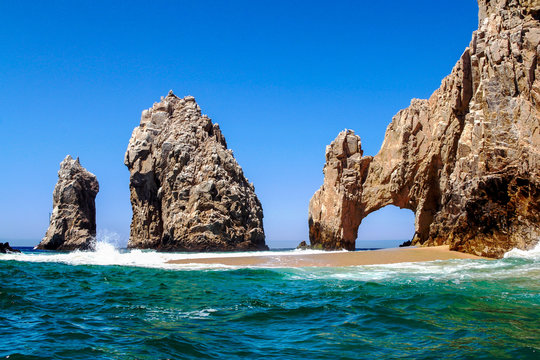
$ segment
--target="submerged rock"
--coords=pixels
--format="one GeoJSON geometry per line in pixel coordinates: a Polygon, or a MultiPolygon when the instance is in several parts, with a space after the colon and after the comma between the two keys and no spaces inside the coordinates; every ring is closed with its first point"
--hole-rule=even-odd
{"type": "Polygon", "coordinates": [[[9,242],[1,243],[0,241],[0,253],[20,253],[20,251],[16,249],[14,249],[10,246],[9,242]]]}
{"type": "Polygon", "coordinates": [[[148,110],[143,111],[139,126],[134,129],[125,157],[125,164],[130,172],[131,201],[133,212],[128,248],[147,248],[170,251],[203,251],[260,250],[267,249],[263,227],[263,210],[252,185],[248,182],[230,150],[218,125],[205,115],[201,115],[201,110],[191,95],[181,99],[171,92],[148,110]]]}
{"type": "Polygon", "coordinates": [[[388,126],[382,147],[375,157],[363,156],[359,137],[349,130],[342,132],[327,149],[324,183],[310,201],[309,212],[310,239],[312,244],[320,244],[327,249],[354,249],[358,226],[368,214],[390,204],[415,211],[415,233],[412,245],[436,245],[449,244],[451,249],[489,257],[500,257],[511,248],[530,249],[540,240],[540,68],[537,63],[540,53],[540,5],[537,1],[479,0],[479,29],[473,33],[472,41],[450,74],[428,100],[413,99],[409,108],[400,111],[388,126]]]}
{"type": "Polygon", "coordinates": [[[96,233],[96,219],[95,198],[99,190],[99,185],[95,175],[89,172],[81,166],[79,159],[74,159],[69,155],[61,162],[58,174],[58,180],[53,193],[53,211],[50,217],[50,224],[45,236],[37,247],[38,249],[57,250],[83,250],[90,249],[94,246],[96,233]]]}

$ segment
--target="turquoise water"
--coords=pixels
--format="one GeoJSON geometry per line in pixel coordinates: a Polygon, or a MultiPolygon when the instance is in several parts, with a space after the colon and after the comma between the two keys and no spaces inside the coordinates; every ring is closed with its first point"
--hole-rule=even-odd
{"type": "Polygon", "coordinates": [[[96,252],[63,254],[26,252],[20,255],[0,255],[0,356],[12,359],[357,359],[389,359],[398,358],[421,359],[538,359],[540,350],[540,258],[537,252],[515,253],[503,260],[460,260],[361,267],[277,269],[181,267],[163,264],[170,257],[195,255],[158,254],[151,252],[121,252],[105,247],[96,252]]]}

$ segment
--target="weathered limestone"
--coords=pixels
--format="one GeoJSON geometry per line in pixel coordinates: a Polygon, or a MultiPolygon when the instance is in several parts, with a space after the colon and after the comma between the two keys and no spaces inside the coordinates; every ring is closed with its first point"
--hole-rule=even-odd
{"type": "Polygon", "coordinates": [[[99,185],[95,175],[89,172],[81,166],[79,159],[74,159],[69,155],[61,162],[58,174],[58,180],[53,193],[53,211],[50,218],[50,224],[45,236],[37,247],[38,249],[57,250],[83,250],[92,249],[95,243],[96,229],[96,219],[95,198],[99,190],[99,185]]]}
{"type": "Polygon", "coordinates": [[[327,249],[343,248],[353,250],[359,224],[370,213],[390,204],[415,211],[415,226],[414,245],[434,245],[449,244],[451,249],[484,256],[499,257],[512,248],[530,249],[540,240],[540,69],[537,65],[540,54],[540,0],[479,0],[479,29],[473,33],[472,41],[450,74],[428,100],[412,99],[410,107],[396,114],[387,129],[381,149],[375,157],[363,157],[359,137],[349,130],[342,132],[327,149],[324,184],[311,199],[309,209],[310,238],[312,245],[320,244],[327,249]]]}
{"type": "Polygon", "coordinates": [[[263,227],[263,214],[261,205],[254,191],[253,185],[249,183],[227,146],[218,124],[214,124],[206,115],[202,115],[194,97],[188,96],[182,99],[169,92],[168,96],[148,110],[143,111],[140,125],[134,129],[125,157],[125,163],[130,172],[130,185],[133,214],[128,248],[148,248],[169,251],[213,251],[236,250],[262,250],[267,249],[263,227]]]}

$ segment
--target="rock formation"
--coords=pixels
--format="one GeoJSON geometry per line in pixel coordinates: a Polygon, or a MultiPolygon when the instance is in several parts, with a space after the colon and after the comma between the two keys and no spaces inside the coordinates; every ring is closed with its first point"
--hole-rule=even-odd
{"type": "Polygon", "coordinates": [[[1,243],[0,241],[0,253],[20,253],[20,251],[16,249],[14,249],[10,246],[9,242],[1,243]]]}
{"type": "Polygon", "coordinates": [[[53,211],[50,217],[50,224],[45,236],[37,247],[38,249],[57,250],[86,250],[94,247],[96,233],[96,217],[95,198],[99,190],[99,185],[95,175],[89,172],[81,166],[79,159],[74,159],[69,155],[61,162],[58,174],[58,180],[53,193],[53,211]]]}
{"type": "Polygon", "coordinates": [[[499,257],[512,248],[530,249],[540,240],[540,68],[538,64],[540,53],[540,2],[536,0],[479,0],[479,29],[473,33],[472,40],[451,72],[428,100],[413,99],[410,106],[396,114],[387,129],[381,149],[376,156],[362,156],[360,138],[351,131],[344,131],[327,147],[324,183],[310,201],[309,212],[310,239],[312,244],[320,244],[327,249],[343,248],[353,250],[359,224],[368,214],[390,204],[415,211],[415,226],[414,245],[434,245],[449,244],[451,249],[491,257],[499,257]]]}
{"type": "Polygon", "coordinates": [[[169,92],[168,96],[143,112],[139,126],[134,129],[125,157],[125,163],[130,172],[130,185],[133,214],[128,248],[149,248],[167,251],[208,251],[263,250],[267,249],[263,227],[263,214],[261,205],[254,191],[253,185],[248,182],[227,145],[218,125],[201,112],[194,98],[189,96],[182,99],[169,92]]]}
{"type": "Polygon", "coordinates": [[[307,241],[301,241],[299,245],[295,248],[298,249],[305,250],[309,248],[309,245],[305,242],[307,241]]]}

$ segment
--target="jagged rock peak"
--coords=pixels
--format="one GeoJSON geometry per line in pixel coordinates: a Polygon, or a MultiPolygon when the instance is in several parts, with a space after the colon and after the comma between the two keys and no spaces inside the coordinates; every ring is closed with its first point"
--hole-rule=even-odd
{"type": "Polygon", "coordinates": [[[498,17],[501,19],[510,19],[515,18],[516,20],[511,22],[518,26],[520,23],[517,19],[533,20],[540,21],[540,0],[478,0],[479,10],[479,29],[491,19],[492,20],[498,17]]]}
{"type": "Polygon", "coordinates": [[[89,172],[81,166],[79,158],[74,159],[68,154],[60,165],[58,173],[58,181],[53,192],[53,210],[50,216],[50,224],[44,238],[36,248],[51,250],[84,250],[93,248],[96,234],[96,219],[95,198],[100,189],[96,176],[89,172]]]}
{"type": "Polygon", "coordinates": [[[133,214],[128,248],[148,248],[172,251],[266,250],[262,207],[254,191],[253,185],[248,182],[227,144],[218,124],[212,123],[211,119],[204,115],[192,95],[180,98],[171,92],[149,109],[142,112],[140,125],[134,129],[125,156],[125,163],[130,172],[130,186],[133,214]]]}
{"type": "Polygon", "coordinates": [[[372,158],[354,154],[350,156],[342,151],[349,136],[341,132],[329,148],[338,150],[326,151],[325,182],[311,199],[309,209],[310,240],[313,246],[319,244],[328,249],[341,248],[354,249],[358,226],[368,214],[390,204],[415,211],[415,226],[414,245],[450,245],[451,249],[491,257],[499,257],[512,248],[530,249],[540,240],[540,69],[538,65],[540,42],[539,1],[515,0],[479,0],[479,29],[473,33],[470,45],[465,50],[450,74],[428,100],[413,99],[410,106],[396,114],[387,128],[384,141],[378,154],[372,158]]]}

